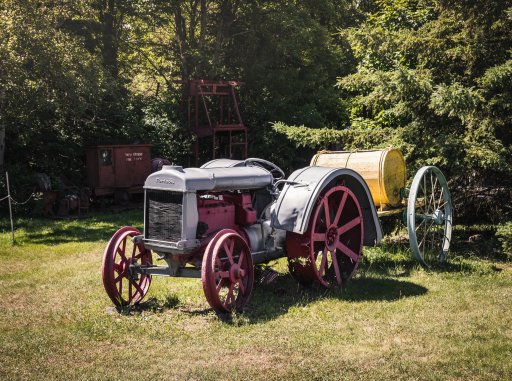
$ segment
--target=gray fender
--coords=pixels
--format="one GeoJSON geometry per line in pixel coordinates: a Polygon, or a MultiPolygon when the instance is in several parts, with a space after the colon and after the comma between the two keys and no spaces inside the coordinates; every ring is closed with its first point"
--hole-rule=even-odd
{"type": "Polygon", "coordinates": [[[378,244],[382,238],[382,230],[370,192],[364,179],[355,171],[345,168],[330,168],[313,166],[300,169],[292,173],[288,179],[291,183],[286,183],[281,191],[277,200],[272,206],[271,213],[271,224],[274,228],[302,234],[306,231],[317,199],[322,192],[335,180],[342,179],[344,183],[356,196],[362,209],[364,225],[364,246],[372,246],[378,244]]]}

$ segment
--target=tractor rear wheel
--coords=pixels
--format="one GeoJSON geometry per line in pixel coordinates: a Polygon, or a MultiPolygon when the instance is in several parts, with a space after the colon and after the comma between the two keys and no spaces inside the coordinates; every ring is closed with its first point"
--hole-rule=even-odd
{"type": "Polygon", "coordinates": [[[343,185],[338,185],[331,188],[317,199],[315,209],[312,213],[307,232],[302,234],[287,232],[286,247],[290,272],[300,283],[307,285],[317,283],[326,288],[336,284],[342,287],[352,277],[362,256],[363,236],[364,231],[361,207],[356,197],[352,191],[343,185]]]}

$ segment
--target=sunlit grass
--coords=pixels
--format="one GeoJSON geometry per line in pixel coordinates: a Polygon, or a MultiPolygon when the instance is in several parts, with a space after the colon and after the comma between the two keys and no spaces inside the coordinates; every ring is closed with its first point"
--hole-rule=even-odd
{"type": "Polygon", "coordinates": [[[273,268],[281,273],[270,286],[257,285],[246,311],[228,318],[216,316],[206,304],[199,279],[154,278],[147,299],[140,307],[116,311],[103,290],[100,269],[104,247],[111,235],[123,224],[142,228],[142,211],[92,215],[88,219],[59,221],[30,219],[16,221],[16,246],[11,246],[7,222],[0,237],[0,379],[98,379],[127,380],[148,378],[184,380],[279,380],[402,379],[406,380],[487,379],[512,379],[512,266],[476,249],[480,243],[465,246],[464,228],[447,265],[427,272],[414,262],[400,240],[387,240],[380,248],[365,248],[364,260],[347,290],[302,289],[288,273],[286,260],[275,261],[273,268]]]}

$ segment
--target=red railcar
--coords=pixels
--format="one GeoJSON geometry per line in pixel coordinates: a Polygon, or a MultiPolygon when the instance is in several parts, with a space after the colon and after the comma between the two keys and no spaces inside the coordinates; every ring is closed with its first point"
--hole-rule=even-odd
{"type": "Polygon", "coordinates": [[[151,145],[145,144],[136,144],[132,145],[99,145],[86,148],[87,181],[95,196],[111,195],[118,193],[125,195],[129,195],[135,193],[142,193],[144,182],[151,172],[151,145]]]}

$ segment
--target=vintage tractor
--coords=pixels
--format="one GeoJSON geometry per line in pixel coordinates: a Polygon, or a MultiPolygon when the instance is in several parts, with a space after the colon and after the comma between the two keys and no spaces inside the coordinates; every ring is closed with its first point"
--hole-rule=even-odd
{"type": "Polygon", "coordinates": [[[302,284],[318,284],[324,287],[343,286],[353,275],[361,258],[363,245],[377,245],[383,236],[372,195],[364,179],[356,171],[346,168],[308,167],[295,171],[286,179],[282,170],[273,163],[260,159],[234,160],[216,159],[198,168],[183,168],[179,166],[166,166],[149,176],[145,183],[144,234],[132,227],[123,227],[114,234],[105,250],[102,267],[103,284],[108,295],[117,307],[140,302],[147,293],[154,275],[201,278],[204,293],[209,304],[218,312],[241,310],[249,300],[254,282],[254,265],[287,256],[291,274],[302,284]],[[153,253],[167,265],[153,265],[153,253]]]}
{"type": "Polygon", "coordinates": [[[165,166],[147,178],[145,184],[144,234],[132,227],[123,227],[114,234],[105,251],[102,270],[103,282],[107,293],[117,307],[140,302],[148,291],[152,275],[200,277],[207,301],[218,313],[242,309],[249,299],[254,284],[254,265],[287,256],[290,273],[302,284],[317,284],[325,287],[344,286],[354,273],[361,258],[363,246],[376,245],[383,239],[379,217],[403,213],[405,208],[410,244],[414,257],[426,267],[445,260],[450,245],[452,221],[452,207],[446,179],[439,169],[431,166],[421,168],[414,177],[410,191],[405,189],[406,169],[402,154],[395,149],[351,152],[320,152],[314,156],[310,166],[295,171],[286,179],[282,170],[271,162],[254,158],[241,161],[222,159],[213,160],[199,168],[183,168],[179,166],[165,166]],[[154,266],[152,252],[166,262],[166,266],[154,266]]]}

